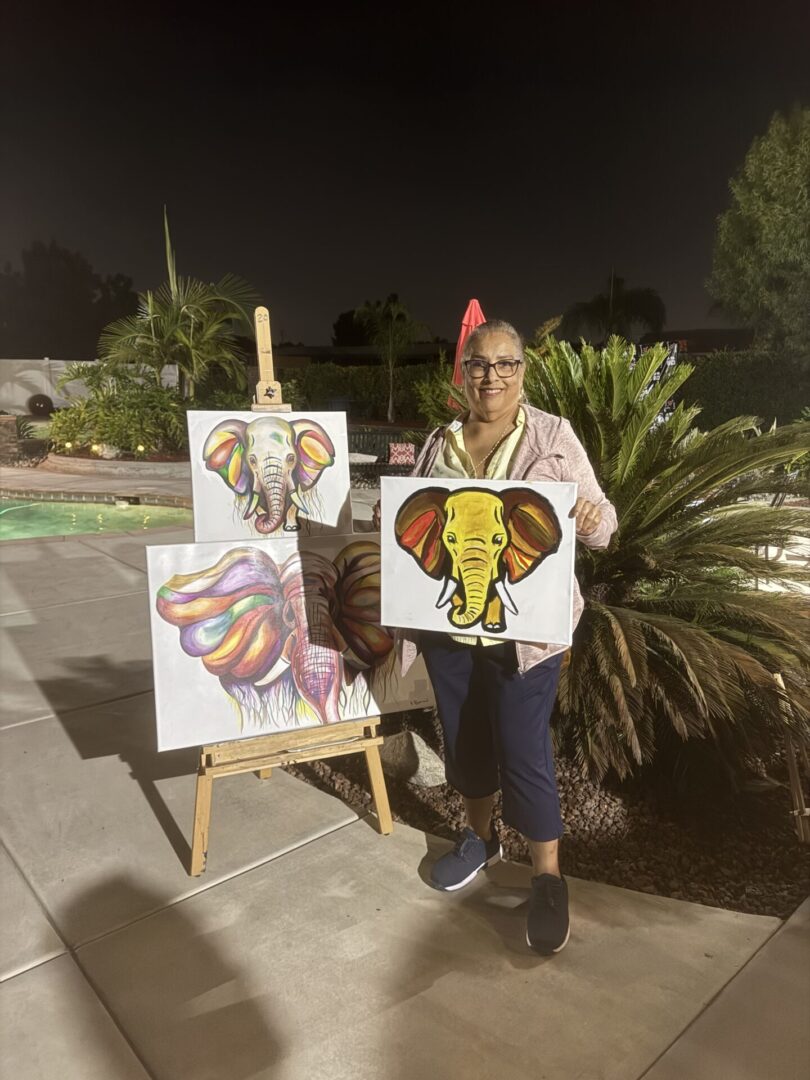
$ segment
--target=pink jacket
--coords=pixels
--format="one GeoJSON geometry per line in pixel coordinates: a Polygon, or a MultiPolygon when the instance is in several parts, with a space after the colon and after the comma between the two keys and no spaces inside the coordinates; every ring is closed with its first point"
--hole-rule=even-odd
{"type": "MultiPolygon", "coordinates": [[[[602,517],[599,526],[587,536],[578,536],[579,541],[589,548],[605,548],[617,526],[616,511],[599,486],[585,451],[568,421],[544,412],[529,405],[524,405],[525,427],[510,467],[508,478],[512,480],[577,482],[579,496],[593,503],[600,509],[602,517]]],[[[567,651],[567,646],[552,644],[542,646],[517,642],[518,669],[523,672],[556,654],[567,651]]],[[[414,466],[412,476],[430,476],[437,456],[443,444],[445,428],[441,426],[430,433],[414,466]]],[[[418,631],[398,631],[398,640],[403,673],[407,671],[418,654],[418,631]]],[[[575,578],[573,604],[573,626],[577,625],[585,605],[575,578]]]]}

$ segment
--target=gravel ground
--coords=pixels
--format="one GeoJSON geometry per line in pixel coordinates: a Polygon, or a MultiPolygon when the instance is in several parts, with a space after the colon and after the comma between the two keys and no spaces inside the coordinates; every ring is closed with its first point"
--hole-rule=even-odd
{"type": "MultiPolygon", "coordinates": [[[[792,828],[789,791],[785,788],[735,795],[722,791],[677,802],[645,782],[609,783],[599,787],[582,778],[570,761],[557,760],[557,776],[566,831],[561,847],[562,872],[580,878],[744,912],[787,918],[810,892],[810,845],[800,844],[792,828]]],[[[425,789],[388,777],[387,784],[394,818],[415,828],[452,838],[463,825],[463,800],[447,785],[425,789]]],[[[361,813],[371,809],[368,779],[362,754],[304,765],[288,767],[289,771],[339,798],[361,813]]],[[[529,863],[527,847],[517,832],[498,823],[506,859],[529,863]]],[[[404,722],[440,750],[438,723],[423,714],[406,714],[404,722]]]]}

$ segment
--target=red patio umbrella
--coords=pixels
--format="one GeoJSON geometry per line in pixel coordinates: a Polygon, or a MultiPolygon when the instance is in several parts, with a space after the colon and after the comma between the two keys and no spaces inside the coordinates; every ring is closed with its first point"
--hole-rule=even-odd
{"type": "MultiPolygon", "coordinates": [[[[462,320],[460,333],[456,348],[453,378],[453,385],[460,387],[463,383],[463,375],[461,365],[461,358],[466,341],[471,332],[486,321],[484,314],[477,299],[470,299],[462,320]]],[[[448,406],[459,409],[459,407],[451,395],[448,399],[448,406]]]]}

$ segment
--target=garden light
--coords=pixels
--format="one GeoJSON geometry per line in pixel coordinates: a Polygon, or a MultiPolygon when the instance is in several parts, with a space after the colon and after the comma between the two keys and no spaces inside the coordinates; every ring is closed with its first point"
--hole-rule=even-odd
{"type": "Polygon", "coordinates": [[[73,444],[69,441],[64,443],[64,447],[67,449],[71,449],[73,444]]]}
{"type": "Polygon", "coordinates": [[[144,452],[145,448],[143,444],[138,444],[136,448],[137,452],[141,453],[144,452]]]}

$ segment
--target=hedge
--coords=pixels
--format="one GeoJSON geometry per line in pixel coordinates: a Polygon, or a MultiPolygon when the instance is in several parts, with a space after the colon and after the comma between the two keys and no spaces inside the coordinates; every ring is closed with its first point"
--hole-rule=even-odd
{"type": "MultiPolygon", "coordinates": [[[[295,409],[344,409],[352,422],[373,421],[385,422],[388,402],[388,374],[382,365],[361,365],[343,366],[328,362],[311,364],[280,375],[284,397],[295,409]]],[[[430,375],[436,366],[429,363],[397,366],[394,375],[394,405],[397,422],[424,424],[425,418],[420,415],[415,385],[430,375]]]]}
{"type": "Polygon", "coordinates": [[[679,398],[687,402],[700,404],[703,409],[697,424],[706,430],[739,415],[757,415],[767,427],[775,420],[780,426],[798,419],[804,407],[810,404],[810,366],[806,362],[756,350],[742,352],[722,351],[692,358],[687,354],[682,358],[695,366],[695,371],[682,388],[679,398]]]}

